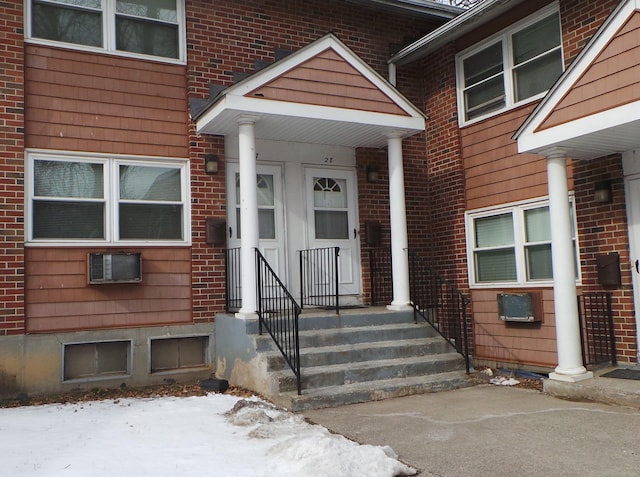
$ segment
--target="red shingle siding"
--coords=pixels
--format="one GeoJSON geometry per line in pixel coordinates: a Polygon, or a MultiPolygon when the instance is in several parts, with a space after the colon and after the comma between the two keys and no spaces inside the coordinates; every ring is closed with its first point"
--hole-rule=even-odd
{"type": "Polygon", "coordinates": [[[26,85],[26,147],[35,148],[165,157],[187,157],[187,97],[184,66],[167,64],[31,45],[26,46],[27,59],[25,71],[26,85]]]}
{"type": "Polygon", "coordinates": [[[27,261],[27,278],[26,282],[27,298],[27,332],[46,332],[162,325],[186,323],[191,321],[191,289],[190,250],[186,247],[169,249],[151,248],[137,248],[131,251],[142,252],[142,282],[138,284],[111,284],[89,285],[87,278],[87,253],[106,251],[72,248],[28,248],[26,253],[27,261]]]}
{"type": "Polygon", "coordinates": [[[24,219],[24,190],[24,82],[23,65],[24,61],[23,26],[23,2],[4,2],[1,6],[0,36],[2,36],[2,64],[0,68],[0,129],[2,138],[0,174],[0,266],[2,273],[0,280],[0,335],[23,334],[25,325],[24,316],[24,219]]]}

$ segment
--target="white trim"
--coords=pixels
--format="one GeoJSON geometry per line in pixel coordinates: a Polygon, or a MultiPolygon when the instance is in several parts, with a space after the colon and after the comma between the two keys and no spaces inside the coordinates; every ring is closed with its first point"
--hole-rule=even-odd
{"type": "Polygon", "coordinates": [[[191,245],[191,205],[190,182],[190,159],[180,158],[133,156],[110,154],[86,153],[74,151],[59,151],[35,149],[27,149],[25,155],[25,247],[52,247],[78,246],[89,247],[95,246],[106,247],[157,247],[178,246],[183,247],[191,245]],[[34,186],[33,163],[37,159],[98,163],[104,164],[104,196],[101,201],[105,204],[105,237],[101,239],[33,239],[33,196],[34,186]],[[172,166],[181,170],[181,203],[183,208],[182,227],[183,240],[116,240],[115,236],[118,229],[118,186],[114,178],[118,178],[118,166],[122,163],[136,165],[165,167],[172,166]]]}
{"type": "Polygon", "coordinates": [[[556,1],[551,4],[502,30],[486,38],[480,42],[458,53],[455,58],[456,66],[456,84],[458,115],[458,123],[461,128],[520,107],[545,97],[546,91],[519,101],[515,101],[514,80],[513,73],[517,67],[513,63],[512,53],[513,49],[512,39],[513,35],[534,24],[554,14],[558,14],[559,22],[558,26],[561,38],[559,46],[546,52],[546,54],[559,48],[562,65],[564,71],[564,60],[562,34],[558,2],[556,1]],[[464,95],[464,72],[463,63],[465,59],[499,42],[502,44],[502,52],[503,68],[502,72],[505,106],[472,119],[467,120],[466,115],[464,95]]]}
{"type": "Polygon", "coordinates": [[[103,33],[103,47],[95,47],[67,42],[36,38],[32,37],[32,0],[24,0],[24,21],[25,43],[94,53],[105,54],[128,58],[142,59],[157,62],[185,65],[187,61],[186,32],[186,13],[185,0],[176,0],[178,35],[178,58],[173,58],[122,51],[115,48],[116,37],[115,32],[115,0],[101,0],[102,21],[103,33]]]}
{"type": "MultiPolygon", "coordinates": [[[[465,212],[465,226],[468,278],[471,289],[518,288],[548,288],[553,286],[553,279],[528,281],[526,277],[526,264],[524,251],[525,243],[525,236],[524,211],[550,206],[548,197],[539,197],[530,199],[471,210],[465,212]],[[477,282],[475,276],[476,269],[474,251],[475,233],[474,220],[478,218],[490,217],[509,213],[513,216],[514,236],[513,247],[515,251],[516,271],[516,281],[502,282],[477,282]]],[[[572,205],[572,211],[574,238],[577,268],[576,285],[581,284],[581,270],[579,258],[579,240],[574,196],[571,192],[568,197],[572,205]]]]}
{"type": "Polygon", "coordinates": [[[606,119],[602,119],[602,114],[609,116],[609,111],[600,114],[598,120],[591,122],[589,117],[571,121],[548,130],[536,131],[575,83],[593,63],[595,59],[609,43],[614,35],[640,6],[640,0],[624,0],[608,18],[561,77],[516,132],[513,137],[518,140],[518,152],[527,152],[537,148],[547,146],[557,142],[554,135],[558,137],[572,138],[611,126],[611,121],[623,123],[616,115],[623,111],[618,108],[611,110],[612,114],[606,119]],[[594,128],[595,122],[600,122],[599,128],[594,128]]]}

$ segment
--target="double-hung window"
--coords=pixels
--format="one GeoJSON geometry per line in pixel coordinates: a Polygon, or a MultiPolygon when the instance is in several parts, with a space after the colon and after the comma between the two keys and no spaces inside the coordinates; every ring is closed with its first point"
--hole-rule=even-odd
{"type": "Polygon", "coordinates": [[[97,49],[131,55],[142,55],[177,60],[184,60],[184,0],[29,0],[29,21],[27,29],[29,38],[38,41],[62,43],[82,48],[97,49]]]}
{"type": "MultiPolygon", "coordinates": [[[[470,282],[476,286],[495,286],[547,284],[552,283],[551,230],[549,218],[548,201],[535,201],[507,206],[496,209],[467,213],[467,236],[470,282]]],[[[571,199],[572,226],[574,245],[575,261],[577,265],[577,252],[573,206],[571,199]]],[[[579,270],[576,265],[576,277],[579,270]]]]}
{"type": "Polygon", "coordinates": [[[188,176],[187,161],[153,161],[131,160],[127,158],[41,155],[35,153],[29,155],[28,242],[33,243],[66,243],[89,242],[116,243],[170,243],[183,244],[189,241],[188,176]]]}
{"type": "Polygon", "coordinates": [[[537,98],[547,91],[563,72],[562,45],[559,16],[557,6],[553,6],[491,38],[480,46],[464,52],[457,57],[458,97],[460,124],[477,120],[537,98]]]}

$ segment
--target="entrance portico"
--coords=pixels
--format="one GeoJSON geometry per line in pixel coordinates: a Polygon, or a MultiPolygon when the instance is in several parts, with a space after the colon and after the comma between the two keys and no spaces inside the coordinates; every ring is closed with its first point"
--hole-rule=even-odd
{"type": "Polygon", "coordinates": [[[356,149],[360,147],[388,149],[390,178],[389,185],[394,294],[391,305],[395,310],[409,307],[407,241],[402,145],[402,139],[425,130],[425,116],[392,86],[352,52],[334,36],[330,34],[282,60],[225,90],[196,119],[198,133],[219,135],[238,141],[240,224],[242,235],[240,240],[242,279],[242,305],[237,317],[250,317],[256,313],[256,280],[253,254],[259,243],[258,198],[254,190],[258,176],[256,166],[260,153],[255,145],[261,141],[276,141],[280,143],[337,146],[356,149]]]}

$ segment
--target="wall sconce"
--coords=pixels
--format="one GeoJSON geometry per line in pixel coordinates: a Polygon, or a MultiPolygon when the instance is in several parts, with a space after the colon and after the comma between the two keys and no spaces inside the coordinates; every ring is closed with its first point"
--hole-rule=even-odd
{"type": "Polygon", "coordinates": [[[372,166],[367,166],[366,170],[366,174],[367,180],[370,183],[374,183],[378,181],[379,177],[379,172],[377,168],[372,166]]]}
{"type": "Polygon", "coordinates": [[[215,154],[205,154],[205,172],[208,174],[216,174],[218,171],[218,156],[215,154]]]}
{"type": "Polygon", "coordinates": [[[601,204],[608,203],[612,201],[612,188],[611,181],[607,180],[603,181],[595,182],[594,193],[594,201],[601,204]]]}

